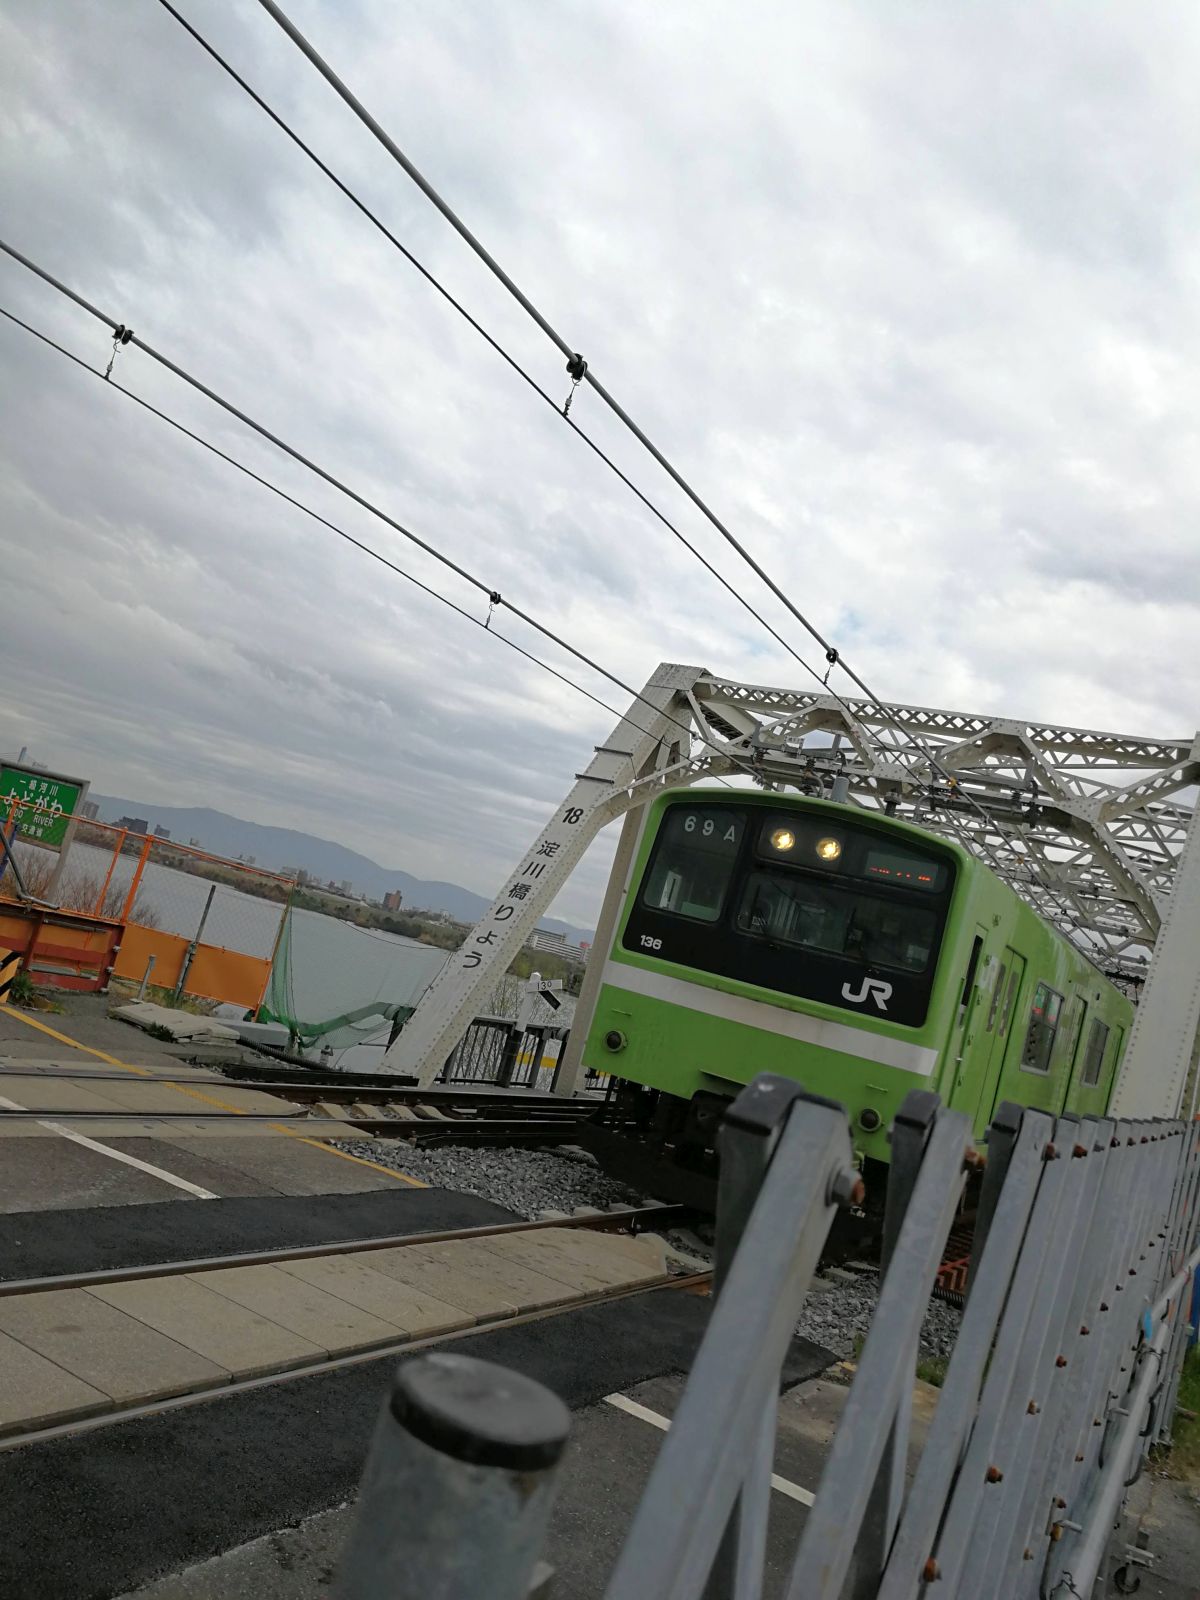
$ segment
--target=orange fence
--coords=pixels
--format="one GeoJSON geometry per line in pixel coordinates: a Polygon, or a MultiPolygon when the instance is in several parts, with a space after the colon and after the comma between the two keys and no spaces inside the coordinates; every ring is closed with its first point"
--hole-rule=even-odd
{"type": "Polygon", "coordinates": [[[0,941],[28,953],[25,963],[39,980],[65,987],[103,988],[110,976],[141,981],[153,956],[152,985],[252,1009],[261,1003],[294,880],[244,861],[232,861],[158,835],[148,835],[94,821],[77,820],[56,886],[59,853],[21,838],[21,814],[29,803],[12,801],[4,828],[28,898],[20,904],[15,873],[0,871],[0,925],[9,914],[24,926],[24,934],[0,941]],[[45,926],[29,930],[39,917],[45,926]],[[104,959],[87,966],[98,952],[104,959]],[[80,959],[67,961],[68,949],[80,959]]]}
{"type": "Polygon", "coordinates": [[[93,991],[106,987],[121,948],[121,925],[67,912],[35,909],[0,903],[0,947],[17,951],[22,955],[21,969],[29,972],[34,981],[66,989],[93,991]]]}

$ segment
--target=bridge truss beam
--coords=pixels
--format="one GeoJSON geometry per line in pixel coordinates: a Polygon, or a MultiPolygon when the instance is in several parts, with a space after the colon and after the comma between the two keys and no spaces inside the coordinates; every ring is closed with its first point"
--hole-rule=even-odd
{"type": "MultiPolygon", "coordinates": [[[[1194,870],[1179,879],[1186,906],[1174,892],[1186,846],[1196,831],[1195,789],[1200,780],[1200,737],[1166,740],[735,682],[692,667],[662,664],[572,788],[498,897],[424,997],[385,1059],[387,1068],[432,1081],[469,1022],[478,1001],[504,972],[600,828],[665,789],[723,775],[766,788],[829,794],[835,781],[851,801],[955,838],[992,869],[1110,976],[1140,988],[1169,909],[1172,938],[1200,949],[1200,894],[1193,893],[1194,870]]],[[[601,918],[607,925],[623,890],[623,860],[601,918]]],[[[626,828],[621,855],[628,856],[634,834],[626,828]]]]}

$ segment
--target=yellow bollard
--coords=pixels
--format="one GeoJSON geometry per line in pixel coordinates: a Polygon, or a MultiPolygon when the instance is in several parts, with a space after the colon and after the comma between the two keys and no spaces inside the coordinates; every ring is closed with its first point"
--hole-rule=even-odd
{"type": "Polygon", "coordinates": [[[8,1005],[10,991],[20,969],[21,952],[10,950],[0,947],[0,1006],[8,1005]]]}

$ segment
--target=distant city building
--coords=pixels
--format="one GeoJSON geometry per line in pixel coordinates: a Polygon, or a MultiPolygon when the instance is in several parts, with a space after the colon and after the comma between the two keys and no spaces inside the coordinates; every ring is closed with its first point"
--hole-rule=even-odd
{"type": "Polygon", "coordinates": [[[171,837],[169,829],[156,825],[154,828],[154,837],[167,840],[171,837]]]}
{"type": "Polygon", "coordinates": [[[585,941],[581,941],[578,947],[580,954],[585,957],[589,954],[591,947],[590,942],[585,941]]]}
{"type": "Polygon", "coordinates": [[[81,815],[84,820],[96,820],[99,815],[99,806],[97,802],[87,801],[83,805],[81,811],[81,815]]]}
{"type": "Polygon", "coordinates": [[[533,949],[565,954],[569,948],[565,934],[543,929],[536,929],[529,942],[533,949]]]}
{"type": "Polygon", "coordinates": [[[338,887],[341,893],[347,896],[351,896],[353,892],[353,887],[350,880],[342,880],[338,887]]]}
{"type": "Polygon", "coordinates": [[[398,890],[393,890],[384,895],[382,904],[384,909],[388,911],[400,911],[402,904],[402,892],[398,890]]]}
{"type": "Polygon", "coordinates": [[[188,840],[189,846],[198,848],[201,847],[201,842],[198,838],[192,837],[188,840]]]}
{"type": "Polygon", "coordinates": [[[116,826],[134,833],[145,834],[149,832],[149,824],[147,819],[128,816],[124,816],[118,819],[116,826]]]}

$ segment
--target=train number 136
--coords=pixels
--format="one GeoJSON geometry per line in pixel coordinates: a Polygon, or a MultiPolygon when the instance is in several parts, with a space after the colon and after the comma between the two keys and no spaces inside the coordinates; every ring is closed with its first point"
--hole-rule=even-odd
{"type": "Polygon", "coordinates": [[[655,951],[661,951],[663,940],[646,934],[640,937],[640,944],[643,948],[655,951]]]}

